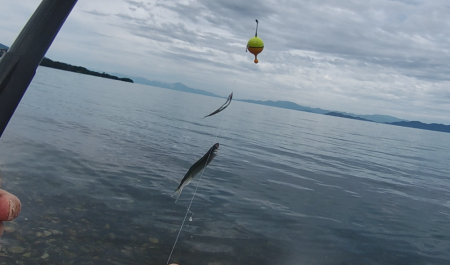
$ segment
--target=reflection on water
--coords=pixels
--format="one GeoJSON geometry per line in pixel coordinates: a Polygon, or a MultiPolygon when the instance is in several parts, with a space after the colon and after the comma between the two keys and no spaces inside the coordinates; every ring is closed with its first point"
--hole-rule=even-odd
{"type": "Polygon", "coordinates": [[[191,210],[196,213],[189,225],[184,227],[171,261],[186,264],[450,264],[450,200],[449,161],[450,134],[363,122],[256,105],[235,101],[221,114],[208,120],[201,118],[224,100],[86,76],[41,67],[0,142],[0,169],[3,176],[2,187],[17,195],[22,200],[23,210],[18,219],[9,223],[2,239],[1,264],[165,264],[196,185],[196,179],[185,188],[177,204],[170,196],[189,167],[215,142],[222,144],[218,155],[206,169],[191,210]],[[221,118],[225,114],[218,138],[214,141],[221,118]]]}

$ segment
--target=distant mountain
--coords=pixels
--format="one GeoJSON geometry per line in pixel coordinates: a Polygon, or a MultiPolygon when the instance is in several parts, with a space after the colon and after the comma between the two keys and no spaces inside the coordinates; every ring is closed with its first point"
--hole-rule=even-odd
{"type": "Polygon", "coordinates": [[[170,84],[170,86],[169,88],[174,90],[186,92],[190,93],[194,93],[203,95],[223,98],[213,93],[198,89],[191,88],[179,82],[176,83],[170,84]]]}
{"type": "Polygon", "coordinates": [[[133,77],[129,76],[129,78],[132,78],[136,84],[137,83],[157,87],[180,91],[191,93],[204,95],[208,96],[217,97],[224,98],[213,93],[198,89],[191,88],[179,82],[173,83],[165,83],[157,81],[152,81],[144,78],[138,77],[133,77]]]}
{"type": "Polygon", "coordinates": [[[319,108],[313,108],[302,106],[292,102],[286,101],[274,101],[268,100],[270,101],[246,100],[238,100],[241,101],[256,104],[271,106],[276,107],[289,109],[307,112],[321,114],[326,114],[331,112],[334,113],[339,113],[331,116],[335,116],[349,118],[361,118],[365,120],[383,123],[388,122],[394,122],[405,121],[405,120],[390,116],[386,115],[359,115],[351,113],[342,112],[326,110],[319,108]],[[340,113],[341,115],[337,115],[340,113]]]}
{"type": "Polygon", "coordinates": [[[361,118],[376,122],[382,123],[399,122],[403,121],[407,121],[408,120],[401,119],[394,117],[386,115],[357,115],[357,117],[361,117],[361,118]]]}
{"type": "Polygon", "coordinates": [[[315,108],[305,107],[292,102],[286,101],[270,101],[272,100],[267,101],[251,100],[238,99],[238,101],[241,101],[250,103],[263,105],[276,107],[289,109],[313,113],[324,114],[330,112],[329,110],[324,110],[319,108],[315,108]]]}
{"type": "MultiPolygon", "coordinates": [[[[407,127],[437,131],[450,132],[450,126],[439,124],[426,124],[419,122],[413,122],[386,115],[358,115],[351,113],[332,111],[316,108],[305,107],[289,101],[271,101],[273,100],[266,101],[242,99],[234,99],[237,101],[269,106],[313,113],[358,120],[365,121],[374,122],[407,127]]],[[[136,83],[175,90],[180,91],[204,95],[223,98],[215,94],[202,90],[191,88],[181,83],[165,83],[157,81],[151,81],[144,78],[128,76],[133,79],[136,83]]]]}
{"type": "Polygon", "coordinates": [[[402,122],[398,122],[386,123],[387,124],[399,126],[415,128],[428,130],[444,132],[450,133],[450,125],[438,124],[434,123],[432,124],[428,124],[417,121],[406,121],[408,122],[403,121],[402,122]]]}
{"type": "Polygon", "coordinates": [[[358,117],[354,117],[354,116],[347,115],[337,112],[329,112],[324,114],[326,115],[338,117],[352,119],[359,120],[363,121],[374,122],[374,121],[358,117]]]}
{"type": "Polygon", "coordinates": [[[332,111],[334,112],[343,114],[349,116],[355,117],[362,118],[366,120],[382,123],[395,122],[406,121],[408,120],[401,119],[394,117],[386,115],[376,115],[378,114],[372,115],[363,115],[350,113],[337,111],[332,111]]]}

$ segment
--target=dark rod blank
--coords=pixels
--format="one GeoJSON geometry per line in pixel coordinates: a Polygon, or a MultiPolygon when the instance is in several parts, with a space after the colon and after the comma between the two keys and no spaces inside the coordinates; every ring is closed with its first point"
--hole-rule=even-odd
{"type": "Polygon", "coordinates": [[[37,68],[69,14],[78,0],[43,0],[12,45],[8,51],[0,60],[0,137],[1,137],[8,123],[26,91],[35,74],[37,68]]]}

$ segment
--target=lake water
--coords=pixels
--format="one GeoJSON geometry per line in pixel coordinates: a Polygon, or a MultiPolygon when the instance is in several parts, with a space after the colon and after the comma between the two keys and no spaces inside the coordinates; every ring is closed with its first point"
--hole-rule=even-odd
{"type": "MultiPolygon", "coordinates": [[[[191,208],[193,221],[186,222],[170,261],[182,264],[339,264],[450,264],[450,134],[358,121],[233,101],[225,111],[213,117],[201,119],[226,101],[221,99],[82,75],[41,67],[29,88],[0,141],[0,173],[2,177],[2,187],[18,196],[24,205],[21,214],[14,222],[6,223],[7,231],[1,240],[0,264],[165,264],[200,176],[184,189],[177,204],[170,196],[191,165],[207,152],[215,142],[221,143],[218,155],[206,169],[191,208]]],[[[234,89],[227,86],[222,93],[225,97],[234,89]]],[[[235,98],[239,98],[239,91],[234,91],[235,98]]]]}

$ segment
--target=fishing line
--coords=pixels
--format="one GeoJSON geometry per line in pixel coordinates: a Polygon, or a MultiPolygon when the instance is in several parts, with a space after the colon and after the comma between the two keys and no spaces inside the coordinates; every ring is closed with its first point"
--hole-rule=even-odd
{"type": "MultiPolygon", "coordinates": [[[[205,165],[202,170],[202,172],[198,181],[194,192],[189,205],[186,212],[185,216],[181,225],[175,241],[173,246],[166,264],[167,265],[169,264],[170,260],[182,230],[187,217],[190,211],[191,206],[196,195],[197,191],[198,188],[203,176],[204,172],[206,168],[206,165],[205,165]]],[[[223,114],[222,117],[220,124],[213,142],[215,142],[217,138],[221,128],[222,122],[224,118],[225,114],[223,114]]],[[[209,152],[208,158],[205,160],[208,161],[209,157],[210,156],[212,152],[209,152]]]]}

